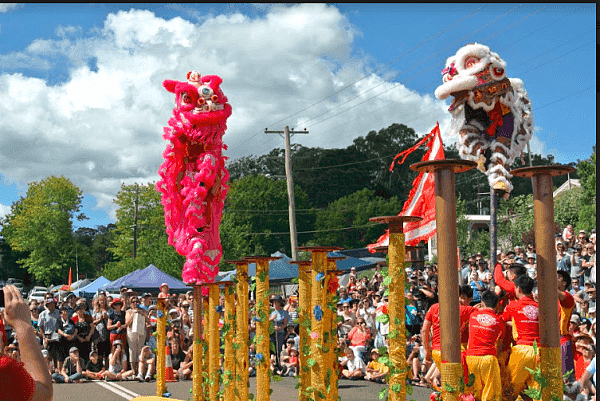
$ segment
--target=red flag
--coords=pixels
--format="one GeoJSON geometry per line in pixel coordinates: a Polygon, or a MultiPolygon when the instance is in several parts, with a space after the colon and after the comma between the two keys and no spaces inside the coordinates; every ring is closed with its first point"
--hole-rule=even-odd
{"type": "Polygon", "coordinates": [[[69,270],[68,283],[69,290],[71,289],[72,279],[72,269],[70,266],[69,270]]]}
{"type": "MultiPolygon", "coordinates": [[[[408,199],[405,203],[402,210],[398,215],[417,216],[424,218],[420,222],[404,223],[405,244],[409,246],[415,246],[421,241],[427,241],[436,234],[435,205],[435,193],[434,178],[433,174],[421,172],[413,182],[412,188],[408,199]]],[[[410,148],[398,154],[394,159],[390,168],[391,171],[395,164],[396,159],[403,155],[403,159],[398,164],[403,163],[408,155],[424,144],[429,148],[421,161],[439,160],[445,158],[441,136],[438,123],[431,132],[410,148]]],[[[389,243],[389,231],[380,237],[376,243],[366,246],[371,252],[375,252],[374,248],[380,246],[387,246],[389,243]]]]}

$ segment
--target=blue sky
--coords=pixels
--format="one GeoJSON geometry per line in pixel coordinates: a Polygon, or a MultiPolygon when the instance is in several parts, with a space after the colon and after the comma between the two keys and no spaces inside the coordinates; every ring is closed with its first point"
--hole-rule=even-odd
{"type": "MultiPolygon", "coordinates": [[[[0,5],[0,216],[26,191],[28,182],[38,181],[52,174],[66,176],[84,191],[84,212],[90,219],[76,225],[92,227],[114,221],[114,198],[122,183],[155,181],[165,143],[160,136],[171,112],[173,99],[161,86],[163,79],[183,79],[189,69],[223,77],[222,87],[234,109],[225,138],[230,159],[252,154],[258,156],[283,145],[281,137],[263,134],[263,128],[282,129],[282,125],[309,129],[310,134],[292,138],[306,146],[347,147],[354,138],[397,122],[413,127],[420,135],[428,133],[439,120],[443,134],[449,123],[448,103],[436,99],[432,93],[441,82],[441,70],[446,59],[467,43],[484,43],[507,62],[507,76],[522,78],[533,104],[535,133],[530,145],[535,153],[552,154],[560,164],[588,158],[596,141],[596,88],[595,4],[322,4],[278,5],[172,5],[6,4],[0,5]]],[[[443,137],[448,144],[457,138],[443,137]]]]}

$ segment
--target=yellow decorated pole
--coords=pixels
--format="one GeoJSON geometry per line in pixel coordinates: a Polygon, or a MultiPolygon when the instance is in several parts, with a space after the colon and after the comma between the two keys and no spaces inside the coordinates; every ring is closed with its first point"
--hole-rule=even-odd
{"type": "Polygon", "coordinates": [[[299,393],[298,397],[299,401],[305,401],[309,399],[308,395],[305,393],[305,389],[310,385],[310,371],[306,363],[309,356],[309,351],[305,354],[304,350],[310,344],[310,337],[306,327],[302,322],[310,321],[310,313],[311,305],[310,298],[311,288],[310,271],[311,261],[292,261],[288,263],[298,264],[299,280],[299,285],[298,292],[299,298],[298,302],[299,316],[299,334],[300,338],[299,347],[299,393]]]}
{"type": "Polygon", "coordinates": [[[198,285],[194,285],[193,288],[193,324],[194,333],[193,350],[193,372],[192,376],[193,382],[193,401],[202,401],[204,398],[202,388],[203,375],[202,362],[203,351],[202,342],[202,334],[203,330],[202,323],[202,305],[203,301],[202,292],[202,288],[198,285]]]}
{"type": "Polygon", "coordinates": [[[166,337],[166,300],[158,297],[157,304],[157,316],[158,314],[157,323],[157,330],[156,334],[157,342],[157,372],[156,393],[158,397],[162,397],[166,390],[166,367],[165,363],[166,353],[165,343],[166,337]]]}
{"type": "Polygon", "coordinates": [[[256,354],[259,359],[262,355],[261,361],[257,359],[256,368],[256,395],[255,399],[258,401],[266,401],[270,400],[270,378],[269,374],[270,368],[270,342],[269,327],[270,323],[269,318],[270,307],[269,302],[269,261],[280,259],[267,256],[254,256],[247,258],[247,261],[256,263],[256,314],[259,319],[256,329],[256,354]]]}
{"type": "Polygon", "coordinates": [[[248,316],[249,312],[248,295],[248,265],[247,261],[239,260],[227,261],[225,262],[236,265],[236,282],[237,303],[235,311],[235,324],[236,328],[233,348],[235,357],[235,373],[234,378],[235,382],[234,399],[239,401],[248,399],[249,362],[248,343],[249,338],[248,327],[248,316]]]}
{"type": "Polygon", "coordinates": [[[438,265],[440,312],[441,353],[443,362],[441,367],[443,399],[447,401],[455,401],[459,399],[459,393],[448,389],[459,389],[464,381],[461,361],[459,295],[457,289],[458,275],[456,212],[455,173],[469,170],[476,166],[476,162],[445,159],[415,163],[409,167],[414,170],[433,174],[435,182],[436,210],[436,224],[438,244],[438,265]]]}
{"type": "Polygon", "coordinates": [[[532,178],[533,190],[534,227],[535,233],[539,308],[540,316],[539,320],[540,338],[540,367],[542,375],[548,380],[548,386],[542,390],[542,401],[550,401],[554,398],[562,399],[562,368],[560,344],[560,334],[557,328],[559,326],[557,280],[557,273],[556,252],[554,234],[554,213],[553,184],[552,177],[563,175],[573,172],[575,168],[568,166],[537,166],[517,169],[511,172],[513,175],[532,178]]]}
{"type": "Polygon", "coordinates": [[[235,288],[232,282],[225,283],[225,289],[224,293],[225,297],[224,324],[223,330],[225,331],[224,348],[224,366],[223,370],[224,400],[235,400],[235,388],[236,366],[235,356],[233,346],[235,330],[235,288]]]}
{"type": "Polygon", "coordinates": [[[328,351],[326,354],[327,363],[326,361],[327,370],[331,369],[330,381],[325,384],[329,383],[327,390],[326,397],[326,401],[337,401],[339,396],[338,381],[338,364],[337,343],[338,339],[337,320],[337,308],[334,299],[336,295],[337,287],[331,287],[331,281],[338,279],[337,261],[345,259],[347,257],[327,257],[328,267],[326,277],[326,301],[327,305],[323,318],[326,325],[326,333],[329,333],[327,345],[328,351]]]}
{"type": "Polygon", "coordinates": [[[208,399],[209,385],[208,381],[209,379],[208,373],[209,371],[209,358],[210,358],[208,350],[208,321],[209,301],[209,297],[205,296],[203,299],[202,308],[203,330],[203,336],[201,345],[203,350],[202,361],[202,371],[203,375],[202,384],[202,391],[204,399],[208,399]]]}
{"type": "Polygon", "coordinates": [[[381,223],[387,223],[389,227],[389,244],[388,248],[389,262],[388,270],[391,281],[388,288],[389,292],[388,312],[389,318],[389,358],[393,367],[390,371],[389,384],[389,401],[406,400],[406,388],[405,384],[408,371],[405,354],[406,350],[405,301],[405,250],[405,236],[403,232],[403,223],[408,222],[420,221],[421,217],[407,216],[384,216],[371,218],[370,221],[381,223]]]}
{"type": "Polygon", "coordinates": [[[219,342],[219,333],[218,324],[219,316],[217,312],[217,307],[219,304],[219,284],[213,283],[208,285],[209,289],[209,296],[208,317],[206,330],[206,334],[208,345],[208,392],[210,400],[217,400],[219,391],[219,380],[218,376],[219,370],[219,359],[220,355],[219,342]]]}
{"type": "Polygon", "coordinates": [[[303,247],[298,250],[305,251],[311,251],[312,255],[311,284],[311,310],[308,311],[311,320],[310,347],[311,352],[310,357],[307,362],[310,366],[311,372],[311,386],[313,394],[314,401],[326,400],[327,386],[326,382],[327,370],[326,359],[324,350],[324,331],[325,323],[323,317],[323,312],[327,308],[325,279],[326,271],[328,266],[327,259],[327,252],[342,249],[338,247],[303,247]]]}

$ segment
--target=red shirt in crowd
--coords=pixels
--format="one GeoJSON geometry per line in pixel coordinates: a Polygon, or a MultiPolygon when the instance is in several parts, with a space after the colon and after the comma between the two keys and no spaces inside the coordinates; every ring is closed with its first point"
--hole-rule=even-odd
{"type": "Polygon", "coordinates": [[[512,321],[513,327],[513,335],[515,335],[517,345],[533,345],[534,341],[540,342],[539,331],[539,306],[532,296],[525,296],[520,299],[509,303],[502,315],[502,319],[506,322],[512,321]]]}
{"type": "Polygon", "coordinates": [[[492,355],[497,356],[496,346],[497,340],[505,335],[505,323],[500,316],[496,315],[495,311],[488,309],[478,310],[471,314],[469,321],[469,341],[467,351],[467,355],[481,356],[484,355],[492,355]]]}
{"type": "Polygon", "coordinates": [[[370,338],[370,334],[367,329],[364,331],[360,330],[359,326],[355,326],[349,333],[348,336],[349,341],[350,339],[350,345],[353,346],[364,346],[366,345],[366,341],[370,338]]]}
{"type": "MultiPolygon", "coordinates": [[[[432,332],[433,332],[432,339],[432,350],[441,350],[440,322],[439,309],[439,303],[435,303],[437,304],[432,305],[426,314],[425,319],[431,322],[432,332]]],[[[468,306],[460,305],[460,316],[461,334],[465,328],[468,325],[470,314],[478,309],[472,306],[468,306]]],[[[466,338],[464,343],[468,342],[468,338],[466,338]]]]}
{"type": "Polygon", "coordinates": [[[566,299],[562,300],[559,299],[559,317],[560,341],[562,345],[571,339],[571,336],[569,332],[569,328],[571,316],[575,306],[575,301],[573,296],[569,292],[565,291],[563,293],[566,299]]]}

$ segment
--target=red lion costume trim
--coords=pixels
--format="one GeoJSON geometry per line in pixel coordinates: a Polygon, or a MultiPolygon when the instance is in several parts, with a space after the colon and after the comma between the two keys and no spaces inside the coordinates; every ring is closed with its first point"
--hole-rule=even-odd
{"type": "Polygon", "coordinates": [[[225,167],[225,158],[221,151],[227,147],[221,141],[226,129],[226,120],[231,115],[232,109],[220,88],[223,79],[214,75],[201,76],[197,71],[187,73],[187,82],[164,80],[163,85],[167,91],[176,94],[176,102],[173,114],[164,130],[163,138],[169,142],[163,154],[164,161],[158,170],[161,177],[156,187],[162,194],[162,202],[165,213],[165,223],[169,244],[175,247],[176,251],[187,258],[182,273],[182,279],[187,284],[200,284],[214,282],[222,255],[219,230],[225,199],[228,189],[229,174],[225,167]]]}

